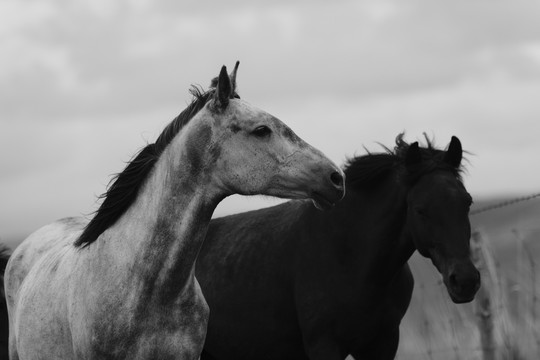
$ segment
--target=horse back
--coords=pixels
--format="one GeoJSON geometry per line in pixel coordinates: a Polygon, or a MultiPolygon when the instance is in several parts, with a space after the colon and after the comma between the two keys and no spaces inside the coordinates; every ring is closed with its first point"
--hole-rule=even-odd
{"type": "Polygon", "coordinates": [[[299,237],[297,232],[291,229],[302,227],[300,216],[305,205],[312,206],[304,201],[290,201],[285,203],[272,207],[219,218],[212,220],[197,260],[196,269],[197,279],[205,279],[206,286],[220,283],[230,286],[229,282],[233,277],[244,280],[238,286],[244,288],[252,288],[262,285],[264,281],[273,281],[277,278],[281,281],[289,282],[297,251],[299,237]],[[259,269],[257,274],[250,270],[255,268],[259,269]]]}
{"type": "Polygon", "coordinates": [[[13,299],[13,297],[16,293],[29,272],[37,261],[42,258],[43,255],[48,253],[54,247],[64,243],[68,240],[74,231],[81,229],[85,224],[84,219],[72,218],[66,218],[47,225],[37,230],[26,238],[14,251],[9,260],[5,270],[6,296],[9,304],[13,299]]]}

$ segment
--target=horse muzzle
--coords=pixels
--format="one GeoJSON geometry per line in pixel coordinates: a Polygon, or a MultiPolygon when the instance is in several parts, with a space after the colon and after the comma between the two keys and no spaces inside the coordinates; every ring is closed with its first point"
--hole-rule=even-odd
{"type": "Polygon", "coordinates": [[[476,268],[470,261],[462,261],[458,262],[452,263],[447,267],[447,270],[443,276],[446,287],[450,297],[454,303],[458,304],[471,302],[474,298],[481,284],[481,279],[479,271],[476,268]]]}
{"type": "Polygon", "coordinates": [[[339,201],[344,197],[345,193],[345,181],[344,174],[340,171],[333,171],[328,177],[327,181],[323,184],[324,186],[312,191],[310,196],[315,206],[320,210],[327,210],[331,208],[339,201]]]}

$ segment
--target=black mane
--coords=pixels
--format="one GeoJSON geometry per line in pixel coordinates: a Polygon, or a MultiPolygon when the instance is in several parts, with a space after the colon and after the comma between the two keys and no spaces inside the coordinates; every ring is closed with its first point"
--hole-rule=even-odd
{"type": "Polygon", "coordinates": [[[348,160],[345,169],[346,178],[349,185],[355,188],[369,186],[373,186],[381,181],[384,177],[397,175],[404,183],[410,185],[417,181],[423,175],[438,169],[443,169],[452,172],[461,182],[461,177],[462,167],[455,168],[443,161],[445,150],[440,150],[435,148],[432,141],[424,134],[427,146],[419,148],[421,153],[422,161],[413,167],[405,167],[405,157],[410,144],[403,140],[404,133],[400,133],[396,138],[394,150],[383,146],[386,152],[378,153],[369,153],[366,155],[355,157],[348,160]]]}
{"type": "MultiPolygon", "coordinates": [[[[7,320],[7,309],[5,304],[4,281],[4,276],[6,267],[11,254],[11,250],[5,245],[0,243],[0,321],[7,320]]],[[[7,333],[4,339],[3,335],[4,335],[1,329],[1,326],[6,324],[0,324],[0,341],[0,356],[2,353],[2,342],[5,341],[6,347],[7,350],[7,333]]]]}
{"type": "MultiPolygon", "coordinates": [[[[11,254],[11,250],[6,246],[4,244],[0,244],[0,276],[3,276],[8,261],[11,254]]],[[[2,289],[3,291],[3,286],[2,289]]]]}
{"type": "Polygon", "coordinates": [[[98,198],[104,200],[92,219],[87,225],[79,238],[73,244],[78,247],[86,247],[97,239],[104,231],[115,223],[125,212],[135,200],[139,190],[151,171],[154,165],[166,147],[180,131],[205,105],[214,95],[215,89],[203,92],[200,87],[194,86],[189,90],[193,97],[192,103],[170,123],[164,129],[155,142],[144,147],[133,158],[122,172],[115,175],[110,182],[107,191],[98,198]]]}

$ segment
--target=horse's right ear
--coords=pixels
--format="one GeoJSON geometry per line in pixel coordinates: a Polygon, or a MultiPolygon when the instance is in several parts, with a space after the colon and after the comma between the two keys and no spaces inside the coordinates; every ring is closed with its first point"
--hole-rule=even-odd
{"type": "Polygon", "coordinates": [[[452,137],[447,152],[445,153],[444,160],[446,162],[452,166],[456,168],[458,168],[460,165],[462,158],[462,151],[463,153],[462,146],[460,141],[457,137],[453,136],[452,137]]]}
{"type": "Polygon", "coordinates": [[[405,158],[405,164],[407,167],[415,165],[421,162],[422,159],[421,154],[419,147],[418,142],[414,142],[408,147],[407,152],[405,158]]]}
{"type": "Polygon", "coordinates": [[[232,86],[231,81],[227,73],[226,66],[222,66],[217,82],[216,86],[215,97],[215,102],[217,106],[222,109],[226,108],[229,104],[229,100],[232,94],[232,86]]]}
{"type": "Polygon", "coordinates": [[[235,66],[229,77],[230,77],[232,88],[232,92],[235,92],[236,90],[236,76],[239,65],[239,61],[238,60],[235,64],[235,66]]]}

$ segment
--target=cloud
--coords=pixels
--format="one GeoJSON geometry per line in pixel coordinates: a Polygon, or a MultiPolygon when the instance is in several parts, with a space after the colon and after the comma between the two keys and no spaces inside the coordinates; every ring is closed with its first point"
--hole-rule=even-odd
{"type": "MultiPolygon", "coordinates": [[[[286,98],[308,98],[314,96],[364,96],[450,86],[468,77],[483,73],[486,78],[503,71],[522,77],[539,76],[539,65],[523,52],[523,47],[540,40],[540,25],[533,17],[540,5],[525,2],[475,3],[432,3],[428,1],[302,2],[256,3],[234,2],[210,8],[197,2],[133,3],[73,2],[61,6],[52,2],[30,11],[26,18],[40,20],[25,26],[12,26],[11,36],[2,36],[2,45],[7,45],[9,57],[5,61],[0,92],[8,94],[0,100],[6,118],[23,118],[31,116],[27,108],[19,105],[28,101],[43,118],[67,119],[83,114],[99,117],[130,112],[150,111],[175,104],[186,98],[187,89],[191,83],[207,84],[222,63],[231,64],[237,59],[242,60],[241,89],[246,88],[254,99],[269,97],[286,98]]],[[[24,15],[28,5],[17,12],[24,15]]]]}
{"type": "MultiPolygon", "coordinates": [[[[1,228],[17,232],[29,217],[48,222],[54,214],[68,215],[93,209],[95,196],[103,191],[109,175],[122,169],[124,163],[146,140],[152,141],[167,122],[183,109],[190,98],[187,91],[191,84],[207,85],[223,63],[231,67],[238,58],[241,62],[238,78],[241,97],[283,119],[302,137],[324,151],[336,162],[362,151],[362,145],[377,149],[376,140],[390,146],[396,134],[406,129],[410,141],[420,137],[423,130],[434,135],[442,147],[455,133],[474,154],[467,183],[474,193],[490,194],[499,191],[524,191],[537,185],[539,175],[531,170],[526,156],[540,152],[536,141],[538,112],[537,98],[540,88],[540,24],[537,20],[540,3],[525,1],[432,2],[427,0],[417,1],[239,1],[219,2],[210,7],[199,1],[117,1],[0,2],[0,45],[4,51],[0,61],[0,151],[5,155],[1,157],[0,198],[7,199],[0,215],[1,228]],[[501,165],[506,176],[520,174],[512,182],[501,176],[501,165]]],[[[235,202],[229,209],[241,209],[235,202]]]]}

